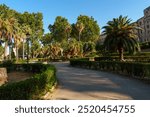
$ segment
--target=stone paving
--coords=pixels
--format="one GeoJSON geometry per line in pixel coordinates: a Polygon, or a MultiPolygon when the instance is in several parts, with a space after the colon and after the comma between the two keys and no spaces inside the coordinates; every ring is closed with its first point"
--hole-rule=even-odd
{"type": "Polygon", "coordinates": [[[147,84],[141,81],[123,76],[111,73],[104,72],[100,71],[90,70],[78,68],[71,67],[68,62],[58,62],[54,63],[52,63],[56,66],[57,70],[57,77],[59,81],[59,85],[58,86],[51,95],[48,95],[46,99],[59,100],[150,100],[150,84],[147,84]]]}

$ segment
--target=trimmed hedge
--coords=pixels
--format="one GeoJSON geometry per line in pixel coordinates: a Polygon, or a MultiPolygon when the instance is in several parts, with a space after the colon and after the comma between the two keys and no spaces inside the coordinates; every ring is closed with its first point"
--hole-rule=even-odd
{"type": "Polygon", "coordinates": [[[145,42],[140,44],[141,49],[149,49],[150,47],[150,42],[145,42]]]}
{"type": "Polygon", "coordinates": [[[21,100],[36,99],[40,99],[40,97],[51,89],[53,85],[57,82],[55,74],[56,70],[55,70],[54,66],[50,65],[36,64],[13,64],[11,70],[24,71],[32,72],[37,73],[37,74],[30,78],[26,80],[14,83],[7,84],[0,87],[0,99],[5,100],[21,100]]]}
{"type": "Polygon", "coordinates": [[[70,65],[72,66],[84,68],[99,70],[110,71],[121,74],[127,75],[138,78],[143,79],[150,79],[150,63],[138,63],[128,62],[112,61],[90,61],[73,59],[71,60],[70,61],[70,65]]]}
{"type": "MultiPolygon", "coordinates": [[[[128,61],[142,62],[150,62],[150,56],[124,56],[124,59],[128,61]]],[[[95,57],[94,60],[97,61],[119,61],[119,57],[117,56],[107,56],[105,57],[95,57]]]]}

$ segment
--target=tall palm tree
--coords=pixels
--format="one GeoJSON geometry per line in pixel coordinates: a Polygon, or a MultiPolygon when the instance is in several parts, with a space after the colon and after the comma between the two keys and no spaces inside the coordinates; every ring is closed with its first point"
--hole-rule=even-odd
{"type": "Polygon", "coordinates": [[[3,14],[0,14],[0,37],[1,41],[4,41],[5,43],[4,56],[4,60],[6,57],[7,49],[7,45],[8,45],[6,41],[6,39],[9,35],[9,33],[8,33],[10,30],[9,23],[7,19],[3,17],[3,14]]]}
{"type": "Polygon", "coordinates": [[[16,36],[19,29],[20,29],[19,24],[17,20],[18,19],[13,18],[15,17],[11,17],[7,19],[9,23],[10,31],[9,32],[9,36],[7,40],[8,41],[9,49],[9,59],[11,59],[12,47],[13,41],[11,40],[15,39],[16,36]]]}
{"type": "Polygon", "coordinates": [[[72,30],[70,25],[68,25],[65,27],[65,31],[67,35],[67,40],[69,43],[69,38],[71,31],[72,30]]]}
{"type": "Polygon", "coordinates": [[[7,55],[5,54],[7,54],[8,40],[10,39],[11,35],[11,31],[10,22],[6,19],[2,19],[3,21],[2,22],[0,32],[1,30],[1,37],[5,42],[4,56],[4,58],[5,60],[7,55]]]}
{"type": "Polygon", "coordinates": [[[135,30],[140,29],[135,23],[131,23],[131,20],[127,17],[119,16],[119,18],[115,18],[111,21],[108,22],[106,27],[105,25],[104,28],[103,26],[104,30],[103,32],[106,36],[106,38],[104,42],[104,46],[109,50],[113,48],[113,49],[118,50],[120,59],[122,61],[124,61],[123,53],[125,49],[129,51],[131,53],[137,52],[135,51],[138,50],[140,51],[140,48],[138,42],[136,41],[137,37],[136,33],[135,35],[135,30]]]}
{"type": "Polygon", "coordinates": [[[78,30],[79,34],[79,40],[80,42],[81,35],[84,28],[84,24],[80,22],[77,22],[76,25],[76,29],[78,30]]]}
{"type": "Polygon", "coordinates": [[[21,41],[20,32],[17,32],[19,33],[15,35],[15,49],[16,53],[15,51],[16,55],[16,59],[18,62],[18,55],[19,57],[18,52],[18,48],[19,44],[21,41]]]}
{"type": "Polygon", "coordinates": [[[3,41],[4,43],[3,36],[3,21],[1,15],[0,16],[0,45],[1,45],[3,41]]]}
{"type": "Polygon", "coordinates": [[[5,41],[5,45],[4,58],[5,59],[7,55],[6,56],[8,45],[9,44],[10,45],[12,41],[13,36],[14,37],[16,30],[18,27],[18,23],[16,19],[12,17],[4,18],[0,17],[1,21],[0,19],[0,37],[5,41]]]}
{"type": "Polygon", "coordinates": [[[22,46],[23,44],[22,48],[23,52],[22,51],[23,55],[22,54],[23,58],[24,60],[24,50],[25,52],[24,46],[24,42],[27,37],[26,33],[27,34],[31,34],[32,30],[31,32],[31,29],[29,25],[23,25],[22,28],[22,37],[21,35],[22,41],[22,46]]]}
{"type": "Polygon", "coordinates": [[[3,21],[0,15],[0,40],[2,37],[2,27],[3,21]]]}

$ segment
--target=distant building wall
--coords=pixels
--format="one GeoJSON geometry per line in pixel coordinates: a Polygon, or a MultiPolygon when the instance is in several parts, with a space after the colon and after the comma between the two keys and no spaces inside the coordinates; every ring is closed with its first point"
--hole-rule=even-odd
{"type": "Polygon", "coordinates": [[[105,34],[101,34],[100,37],[100,43],[103,44],[106,37],[106,35],[105,34]]]}
{"type": "Polygon", "coordinates": [[[137,22],[138,26],[142,28],[143,29],[138,31],[139,41],[142,42],[150,41],[150,7],[149,7],[145,9],[144,10],[144,16],[141,18],[137,20],[137,22]]]}

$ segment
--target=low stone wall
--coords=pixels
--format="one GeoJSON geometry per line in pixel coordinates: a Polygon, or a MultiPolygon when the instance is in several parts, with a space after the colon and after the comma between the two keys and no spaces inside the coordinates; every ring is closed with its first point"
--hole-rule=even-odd
{"type": "Polygon", "coordinates": [[[8,78],[7,73],[7,69],[5,68],[0,68],[0,86],[6,83],[7,81],[7,76],[8,78]]]}

